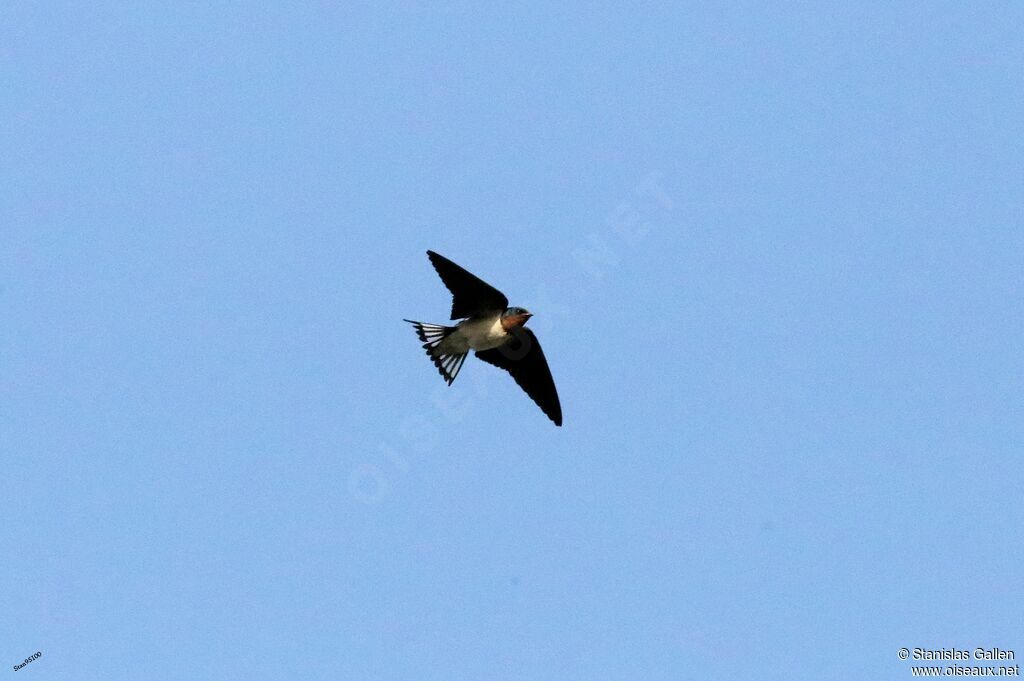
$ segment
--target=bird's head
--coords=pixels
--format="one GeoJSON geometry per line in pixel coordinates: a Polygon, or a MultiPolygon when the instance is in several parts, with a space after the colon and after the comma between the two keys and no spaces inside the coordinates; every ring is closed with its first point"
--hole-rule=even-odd
{"type": "Polygon", "coordinates": [[[502,314],[501,320],[503,328],[508,331],[516,327],[523,326],[532,315],[529,311],[521,307],[508,307],[502,314]]]}

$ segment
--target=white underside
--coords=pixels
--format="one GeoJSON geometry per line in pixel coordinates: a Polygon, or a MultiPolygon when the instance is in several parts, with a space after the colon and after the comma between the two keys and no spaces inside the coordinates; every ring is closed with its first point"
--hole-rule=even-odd
{"type": "Polygon", "coordinates": [[[477,351],[490,349],[501,346],[508,340],[508,335],[501,326],[501,315],[497,314],[492,317],[465,320],[457,326],[457,330],[445,338],[438,348],[443,354],[459,354],[473,350],[477,351]]]}

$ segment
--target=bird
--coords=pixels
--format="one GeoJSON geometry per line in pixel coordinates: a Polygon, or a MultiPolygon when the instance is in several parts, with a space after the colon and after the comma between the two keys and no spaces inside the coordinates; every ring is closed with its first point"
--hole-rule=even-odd
{"type": "Polygon", "coordinates": [[[507,372],[557,427],[562,425],[562,411],[554,381],[541,346],[534,333],[524,325],[533,314],[523,307],[511,306],[503,293],[445,257],[429,249],[426,255],[453,297],[451,320],[460,320],[454,327],[402,319],[413,326],[428,356],[449,386],[454,382],[470,350],[474,351],[476,357],[507,372]]]}

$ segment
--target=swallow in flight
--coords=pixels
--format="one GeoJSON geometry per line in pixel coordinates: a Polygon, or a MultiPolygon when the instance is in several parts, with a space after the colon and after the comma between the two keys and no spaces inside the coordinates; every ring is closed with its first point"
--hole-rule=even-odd
{"type": "Polygon", "coordinates": [[[557,426],[562,426],[562,413],[555,385],[542,349],[534,334],[524,324],[533,315],[522,307],[510,307],[504,294],[448,259],[432,251],[427,251],[428,258],[453,297],[451,320],[462,319],[455,327],[405,320],[413,325],[426,353],[449,386],[454,381],[469,351],[473,350],[478,358],[508,372],[516,382],[557,426]]]}

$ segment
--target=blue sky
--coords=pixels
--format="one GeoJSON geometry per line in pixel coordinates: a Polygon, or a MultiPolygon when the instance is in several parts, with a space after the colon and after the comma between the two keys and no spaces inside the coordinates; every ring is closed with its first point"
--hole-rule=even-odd
{"type": "Polygon", "coordinates": [[[1024,273],[1024,8],[1015,2],[599,6],[408,4],[7,3],[0,11],[0,453],[2,457],[0,666],[44,653],[20,674],[43,679],[851,679],[911,677],[898,648],[1003,647],[1024,656],[1022,501],[1024,273]],[[451,389],[444,386],[402,317],[444,322],[451,300],[423,254],[429,247],[465,266],[529,309],[561,394],[566,426],[556,429],[504,374],[471,358],[451,389]]]}

